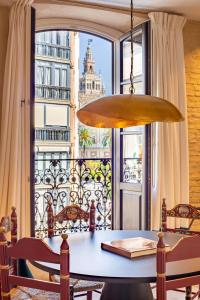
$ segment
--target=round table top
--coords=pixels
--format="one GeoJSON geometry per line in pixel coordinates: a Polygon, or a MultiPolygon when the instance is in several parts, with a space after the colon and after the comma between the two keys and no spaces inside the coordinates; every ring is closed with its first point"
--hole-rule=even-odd
{"type": "MultiPolygon", "coordinates": [[[[135,231],[116,230],[112,231],[97,231],[93,233],[89,232],[74,233],[70,234],[68,239],[70,250],[70,276],[74,278],[89,280],[96,280],[106,282],[120,283],[143,282],[156,282],[156,255],[149,255],[130,259],[101,249],[101,242],[106,242],[114,240],[136,237],[142,237],[154,240],[158,240],[157,236],[157,232],[149,231],[135,231]]],[[[183,276],[188,276],[200,274],[200,258],[184,261],[180,261],[167,264],[167,277],[170,279],[177,278],[183,276]]],[[[59,265],[50,263],[34,262],[34,265],[44,270],[55,274],[59,274],[59,265]]],[[[60,253],[61,237],[57,236],[50,239],[47,238],[44,240],[55,253],[60,253]]],[[[173,247],[182,236],[174,233],[164,233],[164,239],[165,243],[173,247]]]]}

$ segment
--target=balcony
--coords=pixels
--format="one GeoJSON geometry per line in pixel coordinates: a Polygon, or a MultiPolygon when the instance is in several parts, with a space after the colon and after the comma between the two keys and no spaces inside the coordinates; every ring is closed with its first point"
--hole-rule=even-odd
{"type": "MultiPolygon", "coordinates": [[[[111,159],[77,159],[49,160],[39,160],[35,159],[35,198],[34,202],[35,208],[35,235],[39,237],[47,235],[47,206],[48,200],[52,200],[54,212],[55,214],[67,205],[73,204],[77,204],[88,212],[91,200],[95,200],[96,210],[96,225],[98,230],[111,228],[112,196],[112,168],[111,159]]],[[[72,223],[66,222],[61,224],[57,229],[57,235],[61,230],[68,232],[84,231],[88,230],[88,224],[82,221],[80,222],[72,223]]]]}
{"type": "Polygon", "coordinates": [[[70,129],[62,128],[35,128],[35,140],[38,141],[62,141],[69,142],[70,140],[70,129]]]}
{"type": "MultiPolygon", "coordinates": [[[[100,158],[98,159],[62,159],[58,160],[38,159],[35,160],[35,192],[34,197],[35,213],[34,217],[35,221],[35,226],[34,230],[37,237],[43,237],[47,235],[47,204],[50,199],[53,204],[54,213],[58,213],[61,209],[67,205],[73,204],[77,204],[88,212],[91,200],[95,200],[96,212],[96,225],[98,230],[109,229],[111,228],[112,218],[112,160],[109,158],[100,158]]],[[[129,163],[129,165],[124,166],[124,178],[126,178],[126,182],[141,182],[141,163],[140,159],[134,159],[134,162],[129,163]]],[[[60,232],[71,232],[84,231],[88,230],[88,224],[82,221],[72,223],[66,222],[59,225],[56,229],[56,234],[60,234],[60,232]]]]}
{"type": "Polygon", "coordinates": [[[36,46],[36,55],[40,56],[44,56],[58,58],[66,60],[70,60],[70,48],[68,47],[61,46],[57,45],[42,43],[37,43],[36,46]]]}
{"type": "Polygon", "coordinates": [[[42,98],[46,99],[63,100],[70,100],[70,88],[64,87],[54,86],[50,86],[46,85],[36,84],[35,87],[35,96],[36,100],[37,98],[41,99],[42,98]]]}

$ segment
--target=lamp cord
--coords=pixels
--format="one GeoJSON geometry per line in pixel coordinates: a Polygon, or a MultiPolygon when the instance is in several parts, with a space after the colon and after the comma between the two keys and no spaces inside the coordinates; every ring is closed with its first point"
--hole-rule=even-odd
{"type": "Polygon", "coordinates": [[[132,60],[134,60],[133,49],[133,32],[134,28],[133,26],[134,22],[133,9],[133,0],[131,0],[131,6],[130,4],[131,12],[131,63],[130,80],[130,90],[129,88],[131,95],[135,93],[134,82],[133,65],[134,61],[132,60]]]}

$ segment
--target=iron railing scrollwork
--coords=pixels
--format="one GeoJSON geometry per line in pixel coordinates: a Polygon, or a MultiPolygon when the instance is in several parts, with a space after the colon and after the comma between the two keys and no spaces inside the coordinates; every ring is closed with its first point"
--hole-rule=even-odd
{"type": "Polygon", "coordinates": [[[132,183],[142,183],[142,159],[140,158],[129,158],[131,159],[124,158],[123,165],[123,182],[132,183]]]}
{"type": "MultiPolygon", "coordinates": [[[[47,233],[47,204],[50,199],[53,205],[54,214],[58,213],[61,209],[67,205],[73,204],[77,204],[88,212],[91,200],[95,200],[96,210],[96,226],[98,230],[111,228],[112,200],[112,168],[111,159],[66,159],[64,160],[46,160],[45,165],[45,169],[39,167],[39,160],[36,160],[35,181],[35,232],[36,236],[45,236],[47,233]]],[[[69,232],[88,230],[88,224],[83,221],[75,222],[65,222],[61,224],[56,224],[55,234],[59,234],[64,231],[69,232]]]]}

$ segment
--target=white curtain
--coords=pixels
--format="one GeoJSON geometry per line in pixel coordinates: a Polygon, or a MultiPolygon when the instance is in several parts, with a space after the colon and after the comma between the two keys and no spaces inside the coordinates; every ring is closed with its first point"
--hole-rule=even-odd
{"type": "MultiPolygon", "coordinates": [[[[153,126],[153,172],[152,207],[152,228],[157,230],[160,226],[161,216],[161,202],[162,198],[166,198],[167,208],[169,209],[180,203],[189,203],[189,174],[187,124],[187,107],[185,87],[184,49],[183,44],[183,36],[182,31],[186,20],[184,17],[160,12],[153,12],[149,14],[151,22],[152,34],[152,94],[166,99],[176,105],[184,115],[186,121],[179,123],[160,123],[153,126]]],[[[172,217],[168,225],[173,227],[175,224],[172,217]]]]}
{"type": "Polygon", "coordinates": [[[17,210],[18,220],[18,230],[20,236],[28,235],[30,231],[30,181],[29,177],[30,171],[30,152],[29,148],[30,142],[30,69],[31,21],[31,0],[16,0],[13,4],[10,11],[9,22],[9,31],[3,88],[2,107],[0,141],[0,217],[11,214],[11,206],[15,206],[17,210]]]}

